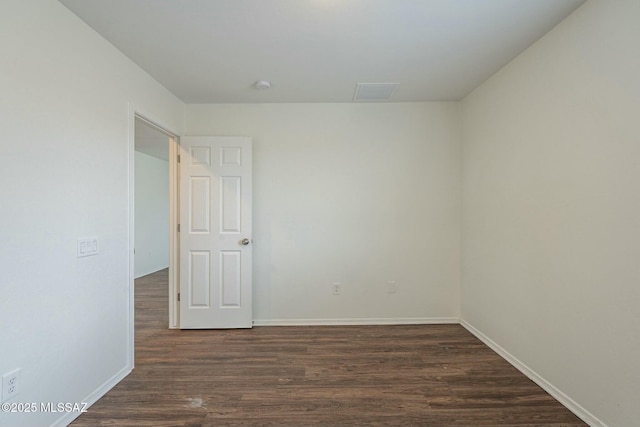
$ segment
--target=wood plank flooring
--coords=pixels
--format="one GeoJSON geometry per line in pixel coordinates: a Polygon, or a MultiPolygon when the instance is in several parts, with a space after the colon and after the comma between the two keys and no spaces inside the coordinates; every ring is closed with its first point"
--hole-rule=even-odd
{"type": "Polygon", "coordinates": [[[259,327],[249,330],[200,330],[180,331],[167,329],[167,274],[165,270],[136,280],[136,367],[131,374],[75,421],[71,426],[297,426],[520,426],[574,427],[587,425],[459,325],[259,327]]]}

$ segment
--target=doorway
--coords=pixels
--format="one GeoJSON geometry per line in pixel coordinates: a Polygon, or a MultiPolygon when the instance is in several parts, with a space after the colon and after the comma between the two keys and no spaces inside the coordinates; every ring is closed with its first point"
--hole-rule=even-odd
{"type": "Polygon", "coordinates": [[[178,172],[177,155],[179,142],[177,135],[136,112],[132,116],[130,155],[130,226],[130,264],[131,356],[133,361],[133,340],[135,319],[134,306],[134,287],[135,279],[168,268],[169,328],[178,328],[178,309],[176,299],[171,297],[177,295],[178,271],[177,258],[178,254],[177,223],[178,201],[177,182],[178,172]]]}
{"type": "Polygon", "coordinates": [[[251,193],[252,145],[250,137],[186,137],[182,140],[189,148],[185,150],[176,134],[132,110],[130,117],[129,172],[130,205],[129,224],[130,312],[130,337],[132,366],[134,355],[135,316],[134,301],[135,278],[166,268],[166,247],[164,243],[168,233],[168,294],[169,328],[246,328],[252,326],[251,255],[251,193]],[[166,211],[166,189],[151,190],[163,195],[158,206],[144,200],[144,212],[138,213],[136,191],[142,191],[136,184],[136,170],[143,162],[136,162],[136,157],[165,170],[165,174],[155,179],[166,182],[168,169],[168,220],[152,217],[154,211],[166,211]],[[182,235],[189,234],[218,236],[215,247],[199,248],[193,239],[180,242],[180,212],[186,216],[182,235]],[[205,321],[182,322],[188,307],[201,314],[208,309],[211,314],[205,321]],[[150,249],[161,254],[153,267],[145,267],[135,262],[138,255],[148,257],[150,249]],[[195,177],[185,173],[184,179],[180,179],[180,156],[188,171],[201,168],[195,177]],[[179,190],[184,184],[183,192],[186,205],[182,202],[179,190]],[[188,252],[183,258],[179,253],[182,249],[188,252]],[[185,291],[184,302],[180,297],[181,290],[185,291]],[[186,274],[181,285],[180,274],[186,274]],[[213,261],[222,263],[217,268],[213,261]],[[192,147],[187,141],[196,143],[192,147]],[[203,262],[204,257],[211,262],[203,262]],[[207,170],[211,176],[205,176],[207,170]]]}
{"type": "Polygon", "coordinates": [[[135,279],[169,268],[169,214],[170,210],[169,187],[169,136],[136,117],[135,126],[134,179],[135,183],[134,196],[135,215],[134,224],[134,269],[135,279]]]}

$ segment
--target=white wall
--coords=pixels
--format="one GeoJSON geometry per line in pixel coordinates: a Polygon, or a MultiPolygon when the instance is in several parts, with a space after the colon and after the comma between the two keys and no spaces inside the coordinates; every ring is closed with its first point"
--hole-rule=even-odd
{"type": "MultiPolygon", "coordinates": [[[[636,259],[640,249],[639,145],[640,63],[636,41],[640,39],[640,3],[633,0],[591,1],[463,101],[463,319],[593,415],[610,426],[637,425],[636,401],[640,391],[637,357],[640,352],[640,266],[636,259]]],[[[0,267],[3,273],[0,311],[0,374],[22,367],[20,402],[79,402],[90,399],[130,369],[128,327],[128,141],[130,120],[127,103],[134,103],[179,134],[185,106],[57,2],[49,0],[5,0],[0,6],[2,66],[0,70],[0,115],[3,126],[0,161],[0,221],[0,267]],[[100,255],[76,259],[76,238],[98,236],[100,255]]],[[[460,128],[457,103],[406,104],[188,105],[188,134],[245,135],[254,137],[255,318],[260,322],[403,320],[456,319],[459,307],[460,241],[460,128]],[[341,297],[329,293],[332,281],[344,283],[341,297]],[[386,280],[398,281],[398,293],[386,294],[386,280]]],[[[14,415],[0,412],[0,425],[48,425],[60,420],[59,414],[14,415]]]]}
{"type": "Polygon", "coordinates": [[[169,263],[169,165],[167,161],[136,151],[135,156],[135,278],[140,277],[168,267],[169,263]]]}
{"type": "Polygon", "coordinates": [[[463,101],[463,241],[462,318],[583,408],[594,425],[603,422],[610,426],[639,426],[640,356],[640,215],[640,54],[640,3],[636,0],[590,1],[463,101]]]}
{"type": "MultiPolygon", "coordinates": [[[[0,268],[2,272],[0,310],[0,374],[22,367],[21,392],[14,402],[80,402],[96,397],[102,386],[124,375],[131,367],[129,357],[128,167],[129,103],[134,103],[177,132],[181,131],[184,105],[55,0],[5,0],[0,3],[0,16],[2,64],[0,68],[0,117],[3,135],[0,144],[0,222],[0,268]],[[76,238],[97,235],[100,255],[76,259],[76,238]]],[[[49,425],[60,420],[60,413],[13,414],[0,412],[0,426],[49,425]]]]}
{"type": "Polygon", "coordinates": [[[258,324],[315,323],[420,320],[424,321],[457,320],[459,307],[459,183],[460,179],[458,106],[454,103],[418,103],[414,104],[315,104],[187,105],[187,131],[189,135],[244,135],[254,137],[254,318],[258,324]],[[342,296],[331,295],[332,282],[343,283],[342,296]],[[387,294],[388,280],[398,281],[397,294],[387,294]]]}

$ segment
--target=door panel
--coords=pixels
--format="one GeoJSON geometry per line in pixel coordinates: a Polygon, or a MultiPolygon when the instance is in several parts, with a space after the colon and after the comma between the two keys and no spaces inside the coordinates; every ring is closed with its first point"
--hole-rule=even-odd
{"type": "Polygon", "coordinates": [[[223,307],[236,307],[241,306],[241,302],[240,298],[241,292],[241,267],[242,263],[241,258],[241,251],[223,251],[220,253],[221,277],[220,281],[222,289],[222,294],[221,298],[223,307]]]}
{"type": "Polygon", "coordinates": [[[210,251],[189,251],[189,302],[189,308],[201,307],[202,308],[209,308],[210,296],[210,289],[209,285],[210,281],[210,251]]]}
{"type": "Polygon", "coordinates": [[[211,202],[211,177],[189,176],[189,193],[188,197],[189,203],[188,207],[189,213],[189,231],[194,234],[210,234],[210,224],[211,214],[210,210],[211,202]]]}
{"type": "Polygon", "coordinates": [[[182,137],[180,141],[181,162],[180,166],[180,225],[180,327],[184,329],[201,328],[248,328],[252,326],[252,304],[251,271],[252,267],[251,180],[252,154],[251,139],[243,137],[182,137]]]}
{"type": "Polygon", "coordinates": [[[242,194],[242,182],[241,177],[221,177],[221,233],[228,234],[239,233],[241,232],[242,194]]]}

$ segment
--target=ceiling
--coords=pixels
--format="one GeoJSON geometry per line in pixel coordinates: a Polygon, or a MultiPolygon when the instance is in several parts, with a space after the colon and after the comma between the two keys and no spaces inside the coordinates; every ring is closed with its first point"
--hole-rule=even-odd
{"type": "Polygon", "coordinates": [[[335,102],[352,102],[357,83],[400,83],[390,100],[396,102],[460,100],[581,5],[583,0],[109,0],[59,0],[66,6],[185,103],[335,102]],[[254,82],[268,79],[272,88],[265,90],[255,89],[254,82]]]}

